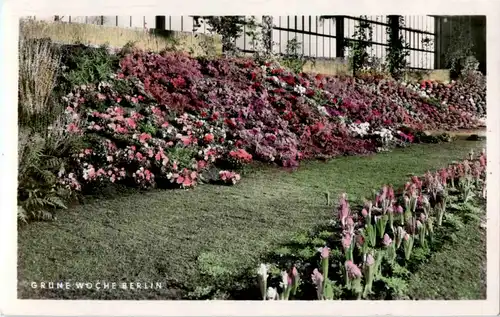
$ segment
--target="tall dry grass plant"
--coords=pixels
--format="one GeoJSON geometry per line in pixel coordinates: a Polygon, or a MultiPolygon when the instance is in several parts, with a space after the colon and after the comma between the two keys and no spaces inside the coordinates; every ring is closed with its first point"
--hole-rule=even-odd
{"type": "Polygon", "coordinates": [[[27,126],[37,131],[45,129],[62,111],[61,106],[53,100],[52,93],[55,87],[60,67],[60,55],[53,48],[50,41],[28,39],[21,36],[19,42],[19,90],[18,113],[19,124],[22,126],[27,126]]]}

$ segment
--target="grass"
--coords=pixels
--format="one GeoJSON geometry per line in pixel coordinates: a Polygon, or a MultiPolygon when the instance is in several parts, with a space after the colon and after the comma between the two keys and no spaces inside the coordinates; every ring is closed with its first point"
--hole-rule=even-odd
{"type": "MultiPolygon", "coordinates": [[[[410,174],[419,174],[445,166],[453,160],[463,159],[471,148],[483,148],[484,142],[459,141],[452,143],[429,145],[417,145],[387,153],[364,157],[344,157],[326,162],[307,162],[294,172],[267,167],[260,168],[257,173],[249,173],[238,186],[230,187],[208,185],[185,191],[153,191],[122,196],[113,199],[97,200],[60,213],[56,222],[35,223],[19,230],[18,273],[18,294],[20,298],[146,299],[174,299],[199,296],[210,290],[203,287],[214,285],[216,279],[222,285],[235,287],[247,268],[255,267],[259,259],[298,232],[308,230],[332,217],[333,209],[326,207],[325,191],[329,191],[334,199],[343,191],[349,192],[349,199],[360,199],[385,183],[402,184],[410,174]],[[167,288],[152,290],[50,290],[30,287],[29,283],[44,281],[93,282],[97,281],[120,282],[163,282],[168,284],[167,288]]],[[[464,247],[460,256],[473,255],[473,247],[464,247]]],[[[449,275],[443,271],[443,281],[449,275]]],[[[423,279],[435,277],[423,275],[423,279]]]]}
{"type": "Polygon", "coordinates": [[[408,292],[412,299],[451,300],[473,300],[486,299],[486,230],[480,228],[480,221],[469,220],[464,223],[462,228],[450,236],[446,237],[446,241],[439,252],[434,253],[424,267],[410,278],[408,292]]]}
{"type": "Polygon", "coordinates": [[[222,45],[219,36],[210,36],[202,34],[195,36],[188,32],[162,32],[151,29],[123,28],[81,23],[71,23],[51,22],[23,19],[20,23],[20,34],[26,38],[49,38],[53,41],[68,44],[75,44],[80,43],[84,44],[101,45],[106,44],[115,48],[121,48],[128,44],[133,43],[137,48],[159,52],[174,45],[176,49],[183,51],[189,52],[194,56],[205,55],[204,48],[208,40],[215,45],[214,48],[217,53],[221,53],[222,45]]]}

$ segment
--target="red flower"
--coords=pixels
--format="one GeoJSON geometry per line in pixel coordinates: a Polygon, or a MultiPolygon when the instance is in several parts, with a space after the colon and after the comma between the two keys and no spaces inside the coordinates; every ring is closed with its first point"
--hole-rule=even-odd
{"type": "Polygon", "coordinates": [[[214,138],[213,134],[209,133],[210,134],[206,134],[204,137],[204,141],[207,143],[211,143],[214,139],[214,138]]]}

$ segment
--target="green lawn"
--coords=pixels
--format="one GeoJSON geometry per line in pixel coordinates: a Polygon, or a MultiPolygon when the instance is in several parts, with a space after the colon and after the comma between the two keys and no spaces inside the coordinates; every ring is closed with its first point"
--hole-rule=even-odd
{"type": "MultiPolygon", "coordinates": [[[[91,202],[60,213],[56,222],[34,223],[19,231],[18,287],[20,298],[153,299],[173,299],[188,296],[187,292],[195,287],[213,284],[209,276],[218,276],[220,283],[227,281],[234,282],[245,269],[256,265],[259,259],[279,244],[285,242],[296,232],[310,229],[332,217],[334,210],[326,207],[325,192],[330,191],[334,200],[343,191],[349,192],[351,199],[358,199],[386,183],[402,184],[410,173],[419,174],[445,166],[452,161],[464,158],[471,148],[483,148],[484,142],[459,141],[452,143],[414,146],[368,157],[344,157],[326,162],[307,162],[294,172],[267,167],[245,176],[240,184],[232,187],[205,185],[192,190],[151,191],[91,202]],[[170,288],[159,290],[116,291],[92,290],[48,290],[32,289],[28,284],[33,281],[70,281],[93,282],[97,281],[168,282],[170,288]]],[[[434,282],[439,271],[419,274],[419,279],[434,282]]],[[[475,255],[473,246],[464,246],[461,253],[475,255]]],[[[416,289],[423,296],[435,296],[416,289]]],[[[446,274],[439,279],[446,280],[446,274]]]]}
{"type": "MultiPolygon", "coordinates": [[[[448,237],[442,237],[446,240],[440,251],[433,254],[428,262],[424,263],[422,268],[410,277],[408,293],[412,299],[453,300],[473,300],[486,299],[486,230],[482,229],[478,221],[470,220],[465,220],[461,229],[454,232],[454,234],[447,233],[448,237]]],[[[454,230],[446,230],[451,233],[454,230]]]]}

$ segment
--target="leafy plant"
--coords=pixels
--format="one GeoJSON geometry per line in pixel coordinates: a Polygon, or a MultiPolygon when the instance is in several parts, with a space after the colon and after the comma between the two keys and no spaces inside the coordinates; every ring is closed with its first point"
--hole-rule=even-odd
{"type": "Polygon", "coordinates": [[[409,56],[409,45],[405,41],[403,37],[399,32],[399,28],[404,27],[404,18],[401,16],[389,16],[388,19],[389,26],[386,31],[388,37],[387,42],[388,46],[386,50],[387,52],[387,64],[389,71],[393,77],[397,79],[401,78],[402,72],[406,68],[407,64],[406,58],[409,56]]]}
{"type": "Polygon", "coordinates": [[[63,74],[64,80],[68,83],[70,88],[81,85],[96,84],[102,81],[109,80],[111,75],[114,73],[118,65],[118,55],[110,53],[110,48],[106,44],[96,48],[94,47],[89,47],[82,44],[78,44],[73,46],[66,46],[61,49],[62,58],[62,62],[66,70],[63,74]]]}
{"type": "Polygon", "coordinates": [[[66,209],[65,199],[69,198],[70,192],[60,185],[58,181],[57,172],[65,166],[64,160],[50,155],[45,154],[46,145],[46,141],[40,134],[32,132],[28,130],[20,130],[18,146],[18,217],[25,222],[32,219],[37,220],[48,220],[53,218],[55,210],[60,208],[66,209]]]}
{"type": "Polygon", "coordinates": [[[310,57],[306,57],[305,55],[301,53],[301,47],[302,43],[295,38],[288,41],[285,49],[285,53],[281,60],[282,60],[281,64],[286,68],[295,73],[301,73],[305,64],[309,61],[312,61],[314,64],[314,59],[310,57]]]}
{"type": "Polygon", "coordinates": [[[370,23],[362,19],[367,19],[367,16],[359,16],[362,20],[355,26],[355,30],[353,34],[353,40],[349,42],[349,58],[351,66],[355,77],[359,71],[366,67],[368,62],[369,56],[367,49],[371,47],[372,38],[373,30],[370,23]]]}

